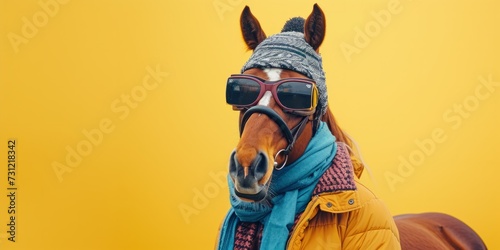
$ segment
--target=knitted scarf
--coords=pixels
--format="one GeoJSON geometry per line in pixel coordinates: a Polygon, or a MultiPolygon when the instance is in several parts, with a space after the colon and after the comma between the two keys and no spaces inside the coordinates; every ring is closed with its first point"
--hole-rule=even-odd
{"type": "Polygon", "coordinates": [[[233,249],[234,245],[234,238],[237,226],[240,221],[247,222],[259,222],[263,225],[262,240],[260,244],[260,249],[284,249],[290,232],[295,221],[296,215],[302,213],[310,200],[314,189],[320,178],[330,165],[337,151],[337,145],[334,137],[329,130],[325,123],[321,122],[316,133],[312,138],[307,147],[303,155],[293,163],[279,171],[274,171],[272,177],[270,186],[268,192],[273,195],[269,200],[262,202],[245,202],[238,198],[234,193],[234,185],[229,176],[228,179],[230,194],[230,199],[232,207],[226,216],[220,234],[218,249],[233,249]]]}

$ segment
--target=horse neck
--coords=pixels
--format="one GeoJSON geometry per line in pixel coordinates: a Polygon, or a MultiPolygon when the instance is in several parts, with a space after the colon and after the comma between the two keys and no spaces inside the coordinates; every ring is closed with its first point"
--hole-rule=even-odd
{"type": "Polygon", "coordinates": [[[288,163],[292,163],[296,160],[302,156],[308,144],[312,137],[312,121],[308,121],[299,137],[297,139],[289,156],[288,163]]]}
{"type": "MultiPolygon", "coordinates": [[[[309,121],[306,126],[302,133],[297,139],[295,143],[292,151],[290,154],[288,162],[291,163],[300,157],[304,152],[307,146],[313,135],[312,131],[312,121],[309,121]]],[[[321,121],[325,122],[331,133],[336,137],[336,141],[345,143],[348,147],[352,148],[352,142],[348,136],[343,131],[338,125],[332,113],[328,107],[325,114],[323,115],[321,121]]]]}
{"type": "MultiPolygon", "coordinates": [[[[325,122],[331,133],[336,137],[336,141],[339,142],[344,143],[348,148],[355,174],[359,179],[364,169],[364,165],[353,141],[339,126],[329,107],[327,107],[326,113],[322,117],[321,121],[325,122]]],[[[290,154],[288,162],[291,163],[298,159],[304,152],[307,146],[313,135],[312,132],[312,123],[311,121],[307,123],[305,128],[302,133],[297,140],[291,153],[290,154]]]]}
{"type": "Polygon", "coordinates": [[[329,129],[336,138],[337,142],[344,142],[348,147],[353,148],[353,143],[351,139],[349,137],[338,125],[338,124],[329,107],[328,106],[326,112],[323,116],[321,120],[326,123],[329,129]]]}
{"type": "Polygon", "coordinates": [[[329,107],[328,106],[326,112],[323,116],[321,120],[325,122],[332,133],[336,138],[336,142],[343,142],[347,146],[353,166],[355,174],[359,179],[364,169],[364,164],[361,158],[357,148],[354,142],[339,126],[329,107]]]}

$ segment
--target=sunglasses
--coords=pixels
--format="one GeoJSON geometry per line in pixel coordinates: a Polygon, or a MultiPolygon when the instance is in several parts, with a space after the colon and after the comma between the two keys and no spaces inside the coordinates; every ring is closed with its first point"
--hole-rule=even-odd
{"type": "Polygon", "coordinates": [[[293,113],[301,115],[309,115],[314,113],[317,104],[318,96],[318,91],[315,83],[313,80],[302,78],[288,78],[276,81],[267,81],[255,76],[240,74],[234,74],[229,77],[227,81],[226,92],[226,102],[233,106],[233,110],[244,110],[256,105],[262,97],[266,91],[270,91],[276,102],[285,112],[293,113]]]}

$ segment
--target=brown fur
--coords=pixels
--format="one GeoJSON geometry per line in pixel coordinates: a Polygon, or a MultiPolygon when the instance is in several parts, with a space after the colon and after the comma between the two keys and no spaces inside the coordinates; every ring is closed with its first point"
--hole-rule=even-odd
{"type": "Polygon", "coordinates": [[[440,213],[424,213],[422,214],[408,214],[395,216],[394,218],[400,234],[402,249],[422,249],[429,250],[460,249],[471,249],[476,250],[487,249],[483,241],[475,231],[463,222],[452,216],[440,213]]]}

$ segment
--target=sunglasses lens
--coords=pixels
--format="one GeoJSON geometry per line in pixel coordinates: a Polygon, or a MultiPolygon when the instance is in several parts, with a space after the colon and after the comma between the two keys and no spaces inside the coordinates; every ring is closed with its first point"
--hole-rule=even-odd
{"type": "Polygon", "coordinates": [[[231,105],[238,106],[244,106],[249,105],[256,101],[259,95],[260,91],[260,84],[250,79],[236,78],[229,78],[227,82],[226,93],[226,102],[231,105]]]}
{"type": "Polygon", "coordinates": [[[301,82],[295,82],[291,81],[280,84],[277,88],[277,95],[282,105],[290,109],[310,109],[314,106],[312,102],[313,102],[313,98],[314,88],[313,84],[301,82]]]}

